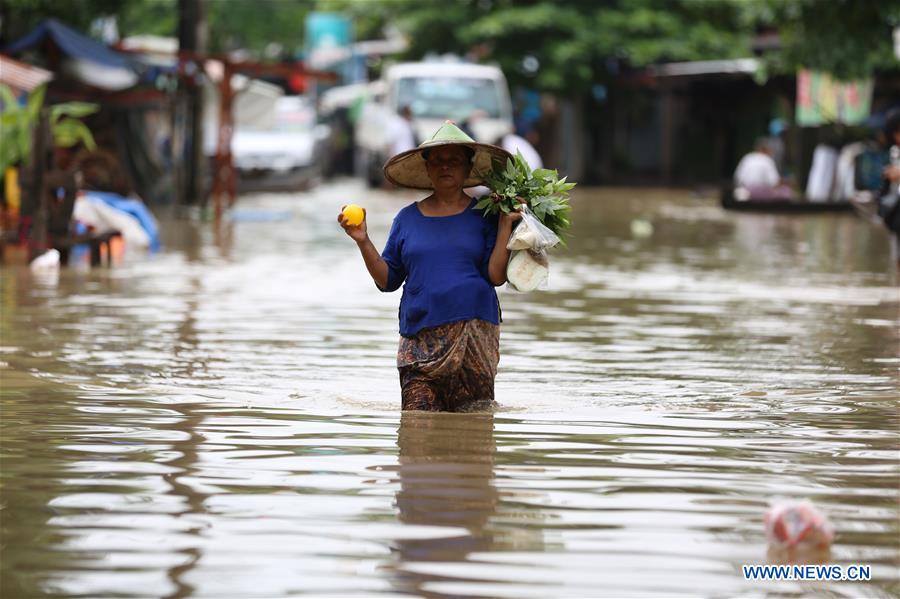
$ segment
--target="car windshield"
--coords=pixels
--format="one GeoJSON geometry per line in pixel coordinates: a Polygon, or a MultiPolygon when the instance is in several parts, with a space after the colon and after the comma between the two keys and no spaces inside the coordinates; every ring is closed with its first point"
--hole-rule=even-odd
{"type": "Polygon", "coordinates": [[[490,118],[500,118],[500,102],[497,84],[493,80],[481,78],[447,77],[417,77],[399,79],[397,89],[397,107],[409,106],[415,116],[422,118],[466,118],[475,110],[483,111],[490,118]]]}

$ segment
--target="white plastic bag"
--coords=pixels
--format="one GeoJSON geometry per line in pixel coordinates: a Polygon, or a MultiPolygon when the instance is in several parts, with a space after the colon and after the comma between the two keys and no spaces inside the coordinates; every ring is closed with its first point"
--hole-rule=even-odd
{"type": "Polygon", "coordinates": [[[522,217],[508,240],[507,249],[514,250],[532,250],[540,252],[553,247],[560,243],[560,239],[554,232],[540,222],[540,220],[525,206],[522,211],[522,217]]]}
{"type": "Polygon", "coordinates": [[[508,287],[516,291],[525,292],[546,287],[549,275],[549,261],[546,250],[559,244],[560,239],[554,232],[540,222],[540,220],[525,206],[522,211],[522,218],[512,233],[507,244],[507,249],[512,250],[507,267],[507,279],[508,287]]]}
{"type": "Polygon", "coordinates": [[[549,276],[549,262],[546,251],[522,250],[512,250],[507,267],[507,284],[509,288],[521,292],[526,292],[545,287],[549,276]]]}

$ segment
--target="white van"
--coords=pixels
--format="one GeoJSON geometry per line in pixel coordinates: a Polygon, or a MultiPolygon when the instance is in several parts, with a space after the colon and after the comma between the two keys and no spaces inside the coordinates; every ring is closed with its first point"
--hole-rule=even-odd
{"type": "Polygon", "coordinates": [[[481,116],[472,125],[472,132],[477,141],[492,143],[513,130],[512,108],[507,82],[501,70],[497,67],[457,62],[418,62],[396,64],[386,70],[382,78],[383,83],[365,105],[356,126],[355,137],[367,178],[373,185],[379,182],[390,142],[386,137],[390,120],[395,118],[400,108],[407,106],[411,109],[416,136],[419,142],[429,139],[446,119],[460,124],[477,111],[481,116]]]}

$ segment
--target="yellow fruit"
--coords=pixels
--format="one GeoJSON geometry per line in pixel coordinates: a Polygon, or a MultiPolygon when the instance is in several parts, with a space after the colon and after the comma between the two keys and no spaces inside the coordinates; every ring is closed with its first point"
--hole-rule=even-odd
{"type": "Polygon", "coordinates": [[[362,207],[354,204],[350,204],[343,209],[342,213],[346,220],[346,225],[356,226],[360,225],[364,219],[364,211],[362,207]]]}

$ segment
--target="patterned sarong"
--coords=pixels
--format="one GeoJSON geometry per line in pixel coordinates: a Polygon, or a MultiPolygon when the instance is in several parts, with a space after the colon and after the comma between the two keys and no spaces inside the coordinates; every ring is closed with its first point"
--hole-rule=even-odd
{"type": "Polygon", "coordinates": [[[499,361],[499,326],[485,321],[474,319],[423,329],[413,338],[401,337],[398,350],[397,362],[400,378],[403,410],[449,411],[453,412],[489,409],[494,404],[494,382],[499,361]]]}

